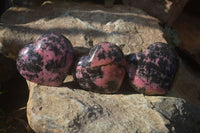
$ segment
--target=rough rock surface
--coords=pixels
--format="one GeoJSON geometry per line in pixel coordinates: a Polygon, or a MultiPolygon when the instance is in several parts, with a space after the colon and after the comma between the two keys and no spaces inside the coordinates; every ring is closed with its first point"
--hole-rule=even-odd
{"type": "Polygon", "coordinates": [[[55,132],[59,133],[63,132],[68,133],[78,132],[82,133],[82,132],[86,133],[90,132],[101,133],[107,132],[112,133],[120,133],[125,132],[130,133],[143,132],[147,133],[152,132],[158,133],[162,132],[165,133],[170,132],[185,133],[194,132],[197,125],[197,121],[200,121],[200,116],[197,115],[195,111],[193,113],[193,108],[182,99],[173,97],[164,97],[156,96],[158,97],[144,96],[141,94],[118,94],[108,95],[90,92],[79,89],[75,82],[71,81],[72,82],[67,81],[62,87],[50,87],[42,86],[29,82],[30,94],[27,108],[27,112],[28,120],[32,128],[37,132],[55,132]]]}
{"type": "Polygon", "coordinates": [[[160,19],[162,22],[170,24],[170,25],[175,21],[182,11],[184,7],[188,1],[189,0],[123,0],[123,3],[126,5],[133,6],[142,9],[151,15],[160,19]]]}
{"type": "MultiPolygon", "coordinates": [[[[111,132],[115,133],[120,132],[178,132],[182,133],[193,132],[197,129],[200,118],[199,114],[195,108],[190,105],[184,100],[180,98],[174,98],[180,95],[176,89],[181,90],[186,82],[191,87],[198,87],[199,80],[190,74],[195,83],[191,85],[191,81],[184,82],[190,73],[184,66],[184,64],[180,64],[181,68],[177,76],[177,80],[168,96],[163,97],[145,96],[141,94],[137,94],[129,89],[131,88],[125,80],[118,94],[106,95],[82,90],[73,79],[72,76],[69,75],[61,87],[50,87],[38,85],[32,82],[28,82],[30,92],[29,99],[27,106],[27,115],[30,126],[37,132],[43,133],[44,132],[95,132],[111,132]],[[180,74],[187,74],[182,78],[180,74]]],[[[24,8],[14,7],[9,9],[1,18],[0,33],[1,52],[15,59],[19,50],[26,44],[35,40],[44,33],[54,32],[64,34],[80,52],[86,48],[90,48],[94,45],[100,42],[109,41],[120,46],[125,54],[142,51],[154,42],[167,42],[163,37],[163,33],[161,28],[158,24],[158,20],[148,15],[142,11],[132,7],[115,6],[112,8],[105,8],[101,6],[87,3],[57,3],[47,2],[41,6],[34,9],[30,8],[24,8]]]]}
{"type": "Polygon", "coordinates": [[[31,8],[27,8],[13,7],[8,10],[2,15],[0,27],[0,41],[2,52],[15,59],[19,50],[26,44],[34,41],[43,34],[53,32],[62,34],[66,36],[71,42],[73,46],[90,48],[94,45],[98,43],[107,41],[110,42],[115,43],[122,48],[123,52],[127,54],[140,51],[156,41],[159,42],[167,42],[163,37],[163,33],[161,28],[158,24],[158,20],[148,15],[144,12],[133,7],[127,8],[123,6],[116,6],[112,8],[105,8],[100,5],[95,5],[87,3],[83,3],[79,4],[75,3],[57,3],[47,2],[40,7],[31,8]]]}

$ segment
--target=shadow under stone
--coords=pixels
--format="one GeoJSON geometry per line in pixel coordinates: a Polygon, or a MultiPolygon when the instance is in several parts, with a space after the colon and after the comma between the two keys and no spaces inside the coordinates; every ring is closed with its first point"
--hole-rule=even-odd
{"type": "Polygon", "coordinates": [[[3,83],[2,82],[2,86],[3,94],[0,95],[0,107],[3,111],[7,113],[12,112],[18,109],[26,106],[28,99],[29,93],[28,86],[25,79],[18,73],[16,76],[9,80],[3,83]]]}

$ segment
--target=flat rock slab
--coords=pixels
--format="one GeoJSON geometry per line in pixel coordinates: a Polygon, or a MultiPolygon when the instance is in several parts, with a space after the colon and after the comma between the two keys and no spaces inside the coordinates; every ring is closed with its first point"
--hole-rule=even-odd
{"type": "MultiPolygon", "coordinates": [[[[170,97],[146,96],[132,92],[130,86],[125,82],[122,86],[121,91],[117,94],[108,95],[95,93],[82,90],[73,79],[72,76],[68,76],[61,87],[53,87],[43,86],[27,81],[28,83],[30,92],[27,107],[27,115],[30,126],[37,132],[42,133],[49,132],[62,133],[60,132],[71,133],[75,132],[86,133],[91,132],[100,133],[109,132],[113,133],[128,132],[153,132],[157,133],[178,132],[182,133],[193,132],[197,127],[200,120],[199,114],[195,108],[190,105],[184,100],[180,98],[170,97]]],[[[155,42],[166,42],[163,36],[163,29],[158,25],[159,21],[140,10],[132,7],[116,6],[112,8],[105,8],[99,5],[95,5],[88,3],[53,3],[48,1],[40,7],[32,8],[27,8],[13,7],[5,12],[1,19],[0,32],[0,44],[2,53],[12,58],[16,59],[19,50],[26,44],[34,41],[43,34],[52,32],[62,34],[70,40],[75,48],[79,48],[79,52],[85,48],[90,48],[98,43],[108,41],[116,44],[121,47],[124,53],[127,54],[143,51],[151,44],[155,42]]],[[[171,94],[176,96],[173,90],[177,88],[182,89],[185,83],[189,84],[194,83],[191,87],[198,88],[199,79],[187,72],[185,68],[181,63],[181,68],[178,74],[177,82],[174,83],[171,94]],[[186,81],[188,74],[192,80],[186,81]]]]}
{"type": "Polygon", "coordinates": [[[157,42],[166,42],[163,36],[162,28],[158,25],[159,21],[153,17],[150,16],[141,10],[137,9],[133,7],[115,6],[112,8],[105,8],[100,5],[96,5],[89,3],[73,3],[63,2],[59,3],[47,2],[40,7],[31,8],[13,7],[9,9],[3,14],[1,18],[0,31],[0,44],[1,52],[10,57],[15,59],[17,56],[20,49],[25,45],[31,42],[35,41],[43,34],[52,32],[62,34],[68,38],[72,42],[73,46],[90,48],[94,45],[101,42],[110,42],[115,43],[122,48],[123,52],[127,54],[140,51],[156,41],[157,42]]]}
{"type": "Polygon", "coordinates": [[[27,114],[29,123],[34,130],[34,131],[42,133],[50,132],[59,133],[75,133],[73,132],[86,133],[90,132],[99,133],[107,132],[112,133],[123,133],[121,132],[130,133],[142,132],[147,133],[151,132],[160,133],[166,133],[171,132],[182,133],[195,132],[195,128],[198,126],[196,122],[200,121],[200,116],[192,106],[186,103],[186,101],[180,98],[171,97],[149,96],[145,96],[141,94],[116,94],[108,95],[89,92],[80,89],[69,75],[66,83],[61,87],[52,87],[42,86],[29,82],[30,94],[27,106],[27,114]],[[70,77],[72,81],[70,83],[70,77]]]}

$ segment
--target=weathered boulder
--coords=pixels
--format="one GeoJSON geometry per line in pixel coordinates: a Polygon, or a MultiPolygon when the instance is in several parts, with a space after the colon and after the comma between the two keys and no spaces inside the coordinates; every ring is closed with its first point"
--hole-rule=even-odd
{"type": "Polygon", "coordinates": [[[169,132],[184,133],[194,132],[197,126],[197,121],[200,121],[200,117],[191,105],[187,104],[185,100],[173,97],[147,96],[140,94],[118,94],[108,95],[89,92],[80,89],[72,79],[71,83],[68,76],[67,82],[61,87],[52,87],[42,86],[29,82],[30,95],[27,107],[27,114],[29,123],[34,130],[41,133],[49,132],[70,133],[76,132],[85,133],[91,132],[100,133],[108,132],[113,133],[132,132],[130,133],[143,132],[147,133],[152,132],[158,133],[162,132],[165,133],[169,132]]]}
{"type": "Polygon", "coordinates": [[[158,18],[159,19],[163,22],[166,23],[170,24],[170,25],[175,21],[182,11],[184,7],[188,1],[189,0],[173,0],[175,1],[169,0],[123,0],[123,3],[126,5],[133,6],[142,9],[151,15],[158,18]]]}
{"type": "Polygon", "coordinates": [[[163,33],[161,28],[158,24],[158,20],[148,15],[144,12],[133,7],[129,8],[122,6],[116,6],[112,8],[105,8],[100,5],[96,5],[88,3],[62,3],[64,2],[58,3],[47,2],[40,7],[31,8],[27,8],[13,7],[8,10],[2,15],[0,29],[0,42],[2,46],[3,52],[13,58],[16,58],[19,51],[25,44],[35,41],[39,37],[43,34],[53,32],[62,34],[68,38],[74,46],[90,48],[94,45],[101,42],[111,42],[116,44],[122,48],[123,52],[127,54],[140,51],[156,41],[159,42],[167,42],[163,37],[163,33]]]}
{"type": "MultiPolygon", "coordinates": [[[[39,85],[28,81],[29,88],[30,92],[27,107],[27,115],[30,126],[37,132],[43,133],[44,132],[104,132],[179,132],[183,133],[196,131],[195,130],[200,119],[199,112],[184,100],[176,97],[180,96],[176,89],[178,86],[180,91],[184,85],[179,85],[184,83],[183,78],[178,78],[168,96],[164,97],[145,96],[141,94],[137,94],[132,91],[126,80],[124,82],[119,93],[110,95],[95,93],[82,90],[73,79],[73,76],[68,76],[62,86],[58,87],[51,87],[39,85]]],[[[158,25],[159,21],[140,10],[132,7],[116,6],[112,8],[105,8],[99,5],[95,5],[88,3],[58,3],[46,2],[41,7],[29,8],[12,7],[2,16],[0,28],[0,41],[2,48],[2,53],[6,54],[15,59],[20,49],[26,44],[35,40],[40,36],[45,33],[53,32],[62,34],[68,38],[78,52],[77,55],[87,52],[89,48],[98,43],[108,41],[116,44],[121,47],[124,53],[128,54],[145,50],[151,44],[155,42],[167,42],[164,38],[162,28],[158,25]]],[[[187,69],[179,69],[178,77],[187,69]]],[[[195,80],[195,84],[200,80],[195,80]]],[[[185,83],[191,83],[190,81],[185,83]]]]}

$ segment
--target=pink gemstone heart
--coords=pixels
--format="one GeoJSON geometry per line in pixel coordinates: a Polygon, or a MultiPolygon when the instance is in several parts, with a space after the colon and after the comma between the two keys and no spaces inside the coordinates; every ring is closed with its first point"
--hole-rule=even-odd
{"type": "Polygon", "coordinates": [[[22,76],[26,79],[30,81],[44,85],[53,86],[57,86],[61,85],[67,74],[72,63],[73,57],[73,48],[71,42],[66,38],[62,35],[59,35],[51,33],[53,34],[48,34],[44,35],[38,39],[35,43],[31,43],[25,46],[19,53],[17,60],[17,68],[22,76]]]}
{"type": "Polygon", "coordinates": [[[138,53],[130,55],[128,60],[127,63],[127,70],[132,87],[137,91],[148,95],[163,95],[167,93],[170,88],[172,84],[177,70],[178,64],[178,60],[176,54],[174,50],[170,45],[163,43],[154,43],[143,53],[138,53]]]}
{"type": "Polygon", "coordinates": [[[88,56],[85,56],[81,57],[77,64],[76,69],[75,77],[79,84],[82,88],[87,90],[102,93],[114,93],[118,91],[123,81],[124,75],[125,75],[125,71],[124,67],[126,63],[122,52],[115,44],[106,42],[107,43],[101,43],[92,48],[88,56]]]}

